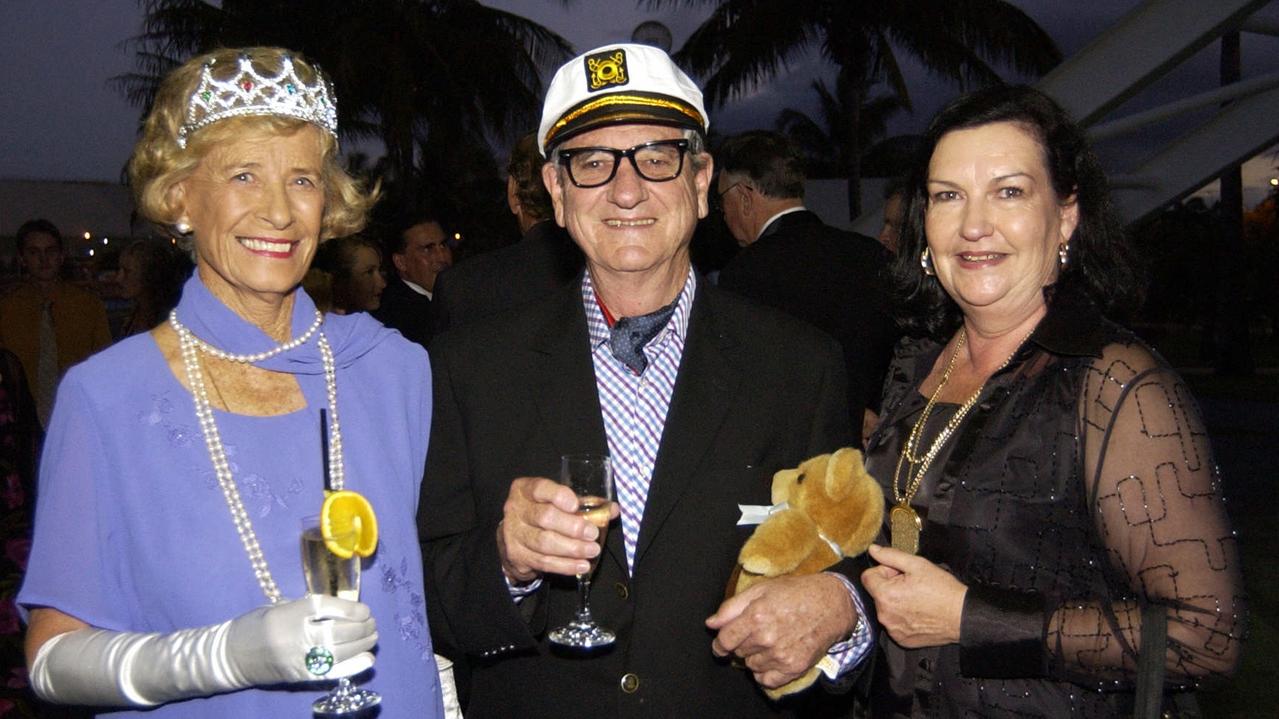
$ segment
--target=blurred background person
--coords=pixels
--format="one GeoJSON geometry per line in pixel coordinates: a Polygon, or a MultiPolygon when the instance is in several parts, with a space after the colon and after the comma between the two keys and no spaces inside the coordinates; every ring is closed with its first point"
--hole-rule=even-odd
{"type": "Polygon", "coordinates": [[[302,281],[302,287],[315,304],[317,309],[323,312],[333,312],[332,295],[332,277],[328,272],[312,266],[305,274],[302,281]]]}
{"type": "Polygon", "coordinates": [[[886,278],[888,254],[869,237],[831,227],[804,206],[804,173],[801,156],[792,142],[777,132],[753,131],[726,138],[714,153],[719,171],[716,190],[725,224],[742,249],[719,273],[720,287],[786,312],[828,333],[840,343],[848,380],[848,408],[857,443],[875,426],[883,380],[897,335],[889,308],[886,278]]]}
{"type": "Polygon", "coordinates": [[[156,239],[141,239],[130,244],[120,253],[118,279],[121,296],[133,303],[133,308],[118,332],[121,338],[148,331],[165,320],[169,312],[177,303],[182,287],[191,270],[190,264],[169,242],[156,239]]]}
{"type": "Polygon", "coordinates": [[[382,263],[381,247],[376,240],[364,235],[352,235],[324,243],[317,252],[313,267],[328,274],[331,294],[331,311],[336,314],[349,314],[357,312],[370,312],[378,309],[387,284],[382,263]]]}
{"type": "Polygon", "coordinates": [[[150,332],[128,338],[68,372],[44,447],[32,555],[17,603],[28,615],[26,650],[32,686],[40,697],[64,704],[127,708],[115,716],[216,718],[310,716],[320,677],[362,672],[377,664],[359,683],[384,695],[380,717],[441,717],[442,701],[425,615],[421,562],[414,518],[430,420],[430,372],[425,353],[361,312],[347,317],[320,314],[299,284],[322,240],[360,231],[373,198],[337,162],[337,125],[331,86],[308,61],[279,48],[221,49],[185,62],[164,79],[129,163],[130,183],[143,216],[193,240],[197,266],[171,319],[150,332]],[[309,594],[300,551],[303,522],[334,497],[339,489],[348,515],[370,530],[377,511],[375,545],[359,600],[309,594]]]}
{"type": "Polygon", "coordinates": [[[876,239],[890,252],[896,255],[904,212],[905,182],[904,178],[890,178],[885,184],[882,197],[883,201],[883,224],[876,239]]]}
{"type": "Polygon", "coordinates": [[[0,347],[0,498],[0,541],[4,549],[0,557],[0,674],[6,678],[0,693],[0,716],[51,716],[44,713],[49,707],[34,707],[27,687],[22,628],[15,601],[16,594],[26,568],[31,537],[36,465],[42,433],[20,361],[13,353],[0,347]]]}
{"type": "Polygon", "coordinates": [[[400,223],[400,230],[393,238],[390,246],[392,262],[398,277],[390,282],[383,294],[381,306],[373,315],[386,326],[398,330],[408,339],[425,347],[436,333],[432,311],[438,276],[453,264],[453,256],[446,233],[438,220],[419,212],[400,223]]]}
{"type": "MultiPolygon", "coordinates": [[[[1105,177],[1080,128],[1046,95],[1027,87],[997,87],[956,99],[933,118],[907,188],[905,217],[896,269],[908,332],[925,336],[900,345],[886,385],[882,423],[869,442],[866,467],[884,486],[892,547],[870,548],[879,565],[862,574],[884,629],[872,700],[874,716],[1134,716],[1134,686],[1149,681],[1158,697],[1165,672],[1170,686],[1191,685],[1230,675],[1238,664],[1247,619],[1237,550],[1205,428],[1190,391],[1174,371],[1143,342],[1102,314],[1133,309],[1141,287],[1123,229],[1112,211],[1105,177]]],[[[1158,716],[1158,700],[1138,716],[1158,716]]]]}
{"type": "Polygon", "coordinates": [[[16,235],[18,255],[25,281],[0,300],[0,344],[17,355],[23,366],[41,425],[47,427],[59,379],[69,367],[110,344],[111,338],[104,304],[96,295],[61,279],[65,255],[61,233],[53,223],[43,219],[34,219],[21,224],[16,235]]]}
{"type": "Polygon", "coordinates": [[[564,229],[555,223],[551,201],[540,172],[544,162],[538,148],[536,133],[529,133],[521,138],[514,147],[507,168],[507,202],[522,235],[518,243],[474,257],[441,274],[437,284],[437,294],[432,308],[436,332],[513,309],[543,296],[577,278],[585,265],[582,252],[564,229]]]}

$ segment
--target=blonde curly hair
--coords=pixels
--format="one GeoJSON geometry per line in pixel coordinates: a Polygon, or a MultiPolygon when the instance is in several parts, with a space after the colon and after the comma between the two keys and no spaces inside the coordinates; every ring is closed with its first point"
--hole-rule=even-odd
{"type": "MultiPolygon", "coordinates": [[[[306,121],[275,115],[231,117],[217,121],[190,134],[184,148],[178,144],[178,132],[184,122],[190,98],[198,85],[202,68],[212,60],[214,76],[225,80],[238,69],[237,58],[248,57],[261,74],[279,73],[284,56],[291,57],[295,71],[304,83],[313,83],[319,74],[314,65],[294,52],[276,46],[220,49],[192,58],[166,76],[160,86],[128,165],[128,176],[138,210],[149,220],[170,228],[177,222],[179,210],[173,206],[171,189],[189,176],[211,148],[254,132],[287,136],[309,125],[306,121]]],[[[322,131],[322,181],[326,193],[319,241],[355,233],[364,227],[368,213],[377,200],[378,189],[367,190],[338,164],[338,143],[332,134],[322,131]]]]}

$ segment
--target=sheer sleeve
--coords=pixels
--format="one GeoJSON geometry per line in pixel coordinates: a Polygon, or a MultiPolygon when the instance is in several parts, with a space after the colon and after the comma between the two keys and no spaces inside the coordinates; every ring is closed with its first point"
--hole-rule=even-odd
{"type": "Polygon", "coordinates": [[[1079,678],[1125,681],[1134,675],[1140,638],[1141,608],[1145,603],[1166,606],[1168,619],[1166,667],[1170,683],[1195,683],[1230,674],[1238,664],[1246,618],[1236,539],[1225,511],[1221,482],[1204,425],[1188,386],[1148,350],[1137,344],[1111,344],[1087,372],[1080,404],[1080,452],[1088,500],[1109,565],[1100,569],[1115,578],[1108,585],[1129,587],[1125,597],[1069,599],[1050,614],[1046,628],[1052,672],[1079,678]]]}

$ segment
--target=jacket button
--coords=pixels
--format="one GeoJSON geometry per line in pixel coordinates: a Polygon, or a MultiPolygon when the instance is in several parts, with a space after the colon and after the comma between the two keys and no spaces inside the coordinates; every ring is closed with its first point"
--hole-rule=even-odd
{"type": "Polygon", "coordinates": [[[627,673],[621,678],[620,685],[623,692],[630,694],[634,693],[638,690],[640,682],[638,676],[633,673],[627,673]]]}
{"type": "Polygon", "coordinates": [[[620,581],[615,583],[615,590],[619,598],[626,600],[629,596],[629,589],[625,583],[620,581]]]}

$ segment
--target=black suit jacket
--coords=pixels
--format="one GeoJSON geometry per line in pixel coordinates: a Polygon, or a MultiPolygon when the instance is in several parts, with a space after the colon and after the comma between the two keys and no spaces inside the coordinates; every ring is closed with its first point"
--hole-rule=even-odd
{"type": "Polygon", "coordinates": [[[809,322],[834,337],[842,346],[849,383],[849,405],[855,432],[860,433],[862,408],[878,409],[883,380],[897,335],[889,309],[889,294],[885,278],[889,254],[876,240],[825,225],[815,213],[804,210],[781,216],[768,225],[757,241],[744,248],[719,274],[720,286],[809,322]]]}
{"type": "Polygon", "coordinates": [[[531,227],[519,243],[473,257],[442,272],[437,279],[432,321],[436,332],[506,311],[544,297],[552,291],[568,283],[580,274],[584,263],[582,253],[566,232],[552,221],[544,221],[531,227]]]}
{"type": "Polygon", "coordinates": [[[752,528],[737,528],[738,504],[769,504],[772,472],[850,442],[839,348],[828,337],[780,313],[747,302],[702,281],[696,293],[685,346],[640,531],[634,577],[627,574],[619,520],[611,525],[590,601],[594,615],[620,637],[612,648],[583,657],[565,656],[550,648],[543,635],[570,620],[576,603],[573,578],[547,576],[541,588],[518,605],[511,599],[499,565],[495,534],[512,478],[523,476],[557,477],[560,454],[607,451],[580,289],[575,283],[524,309],[442,334],[432,347],[436,407],[419,512],[432,634],[441,653],[467,656],[473,665],[467,717],[683,717],[844,716],[853,699],[816,690],[781,706],[769,703],[748,673],[714,657],[704,620],[717,609],[741,544],[752,528]],[[636,692],[624,692],[619,682],[630,673],[639,679],[636,692]]]}
{"type": "Polygon", "coordinates": [[[379,308],[370,314],[389,328],[396,329],[407,339],[426,347],[435,333],[432,318],[432,300],[409,287],[401,279],[397,278],[389,282],[382,295],[379,308]]]}

